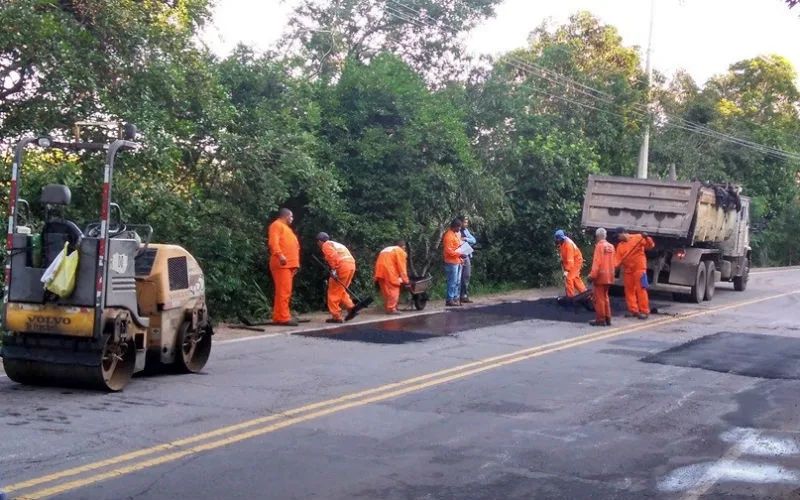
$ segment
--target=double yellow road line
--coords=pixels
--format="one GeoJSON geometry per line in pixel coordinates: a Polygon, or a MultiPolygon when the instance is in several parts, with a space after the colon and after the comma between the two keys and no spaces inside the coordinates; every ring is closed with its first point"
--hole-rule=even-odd
{"type": "Polygon", "coordinates": [[[799,291],[779,294],[637,324],[633,326],[603,330],[480,360],[348,395],[303,406],[280,413],[249,420],[238,424],[125,454],[9,485],[5,489],[6,493],[20,492],[38,487],[43,488],[15,497],[31,500],[49,497],[95,484],[110,479],[129,474],[280,430],[301,423],[350,409],[395,398],[506,366],[564,350],[697,317],[743,307],[799,293],[799,291]],[[63,482],[67,478],[77,478],[63,482]]]}

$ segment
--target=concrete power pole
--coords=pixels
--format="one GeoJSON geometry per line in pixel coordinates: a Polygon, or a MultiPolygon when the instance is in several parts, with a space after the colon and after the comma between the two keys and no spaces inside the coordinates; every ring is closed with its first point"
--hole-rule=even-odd
{"type": "MultiPolygon", "coordinates": [[[[637,177],[641,179],[646,179],[648,175],[649,141],[650,130],[649,115],[648,120],[645,124],[643,139],[639,155],[638,170],[637,177]]],[[[650,24],[649,29],[648,46],[646,58],[646,67],[648,94],[648,111],[650,102],[650,88],[652,76],[652,43],[654,20],[655,4],[655,0],[651,0],[650,24]]]]}

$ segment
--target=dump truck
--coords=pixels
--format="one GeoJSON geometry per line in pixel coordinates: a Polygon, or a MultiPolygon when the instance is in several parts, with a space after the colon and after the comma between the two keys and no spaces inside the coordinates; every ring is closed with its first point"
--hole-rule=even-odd
{"type": "Polygon", "coordinates": [[[201,371],[210,355],[213,330],[206,305],[204,275],[198,263],[188,251],[177,245],[151,243],[152,226],[125,223],[120,206],[112,201],[112,182],[116,156],[120,152],[137,150],[136,128],[128,124],[119,127],[116,140],[100,142],[80,142],[80,126],[101,126],[105,124],[78,123],[75,142],[58,142],[49,136],[24,137],[15,147],[10,186],[6,265],[3,304],[1,357],[6,375],[15,382],[34,385],[76,386],[111,391],[121,391],[137,372],[153,365],[163,365],[188,373],[201,371]],[[44,149],[105,155],[105,166],[98,179],[102,186],[102,200],[97,218],[82,229],[67,215],[72,196],[69,186],[49,183],[42,188],[40,199],[43,215],[33,218],[29,203],[20,197],[20,174],[23,170],[23,153],[29,145],[44,149]],[[62,289],[48,288],[47,272],[65,272],[66,254],[72,264],[71,287],[62,289]]]}
{"type": "MultiPolygon", "coordinates": [[[[581,224],[584,230],[592,234],[598,227],[606,228],[611,235],[618,226],[631,232],[648,233],[656,243],[655,248],[647,252],[647,273],[650,291],[672,292],[675,300],[688,300],[695,303],[712,300],[718,282],[731,282],[735,291],[745,291],[748,281],[751,262],[751,250],[749,237],[750,219],[750,199],[741,195],[741,187],[728,184],[652,180],[621,177],[589,176],[584,201],[581,224]]],[[[622,285],[619,274],[615,286],[622,285]]]]}

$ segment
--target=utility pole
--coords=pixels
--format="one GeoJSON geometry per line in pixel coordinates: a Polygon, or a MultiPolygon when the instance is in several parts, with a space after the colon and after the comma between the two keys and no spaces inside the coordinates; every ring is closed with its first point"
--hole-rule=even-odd
{"type": "MultiPolygon", "coordinates": [[[[640,149],[638,167],[638,173],[637,177],[641,179],[646,179],[648,175],[649,141],[650,129],[649,121],[650,117],[648,112],[647,120],[645,123],[642,144],[640,149]]],[[[652,43],[655,7],[655,0],[651,0],[649,33],[646,59],[647,93],[648,111],[650,107],[650,88],[652,76],[652,43]]]]}

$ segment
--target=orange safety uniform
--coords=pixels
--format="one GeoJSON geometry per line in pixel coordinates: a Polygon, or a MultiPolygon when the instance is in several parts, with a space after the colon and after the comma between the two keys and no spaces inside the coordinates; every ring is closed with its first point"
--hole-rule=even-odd
{"type": "Polygon", "coordinates": [[[594,291],[594,303],[596,314],[596,321],[601,322],[611,319],[611,312],[609,294],[610,286],[614,283],[615,267],[615,248],[606,240],[602,240],[596,243],[594,251],[592,265],[592,269],[589,276],[593,283],[594,291]]]}
{"type": "Polygon", "coordinates": [[[461,252],[458,250],[462,243],[460,234],[451,230],[447,230],[443,237],[443,250],[444,262],[447,264],[461,264],[461,252]]]}
{"type": "Polygon", "coordinates": [[[566,292],[568,297],[574,297],[577,293],[581,293],[585,291],[586,287],[581,278],[580,274],[583,264],[583,257],[581,252],[577,245],[569,238],[566,238],[560,243],[559,248],[562,261],[562,268],[567,274],[565,277],[565,284],[566,292]]]}
{"type": "Polygon", "coordinates": [[[384,302],[386,312],[395,312],[398,303],[401,285],[410,283],[407,273],[407,253],[401,246],[391,246],[385,248],[380,252],[376,261],[375,268],[374,280],[378,282],[384,302]]]}
{"type": "Polygon", "coordinates": [[[354,304],[347,291],[353,279],[356,269],[355,260],[348,249],[342,244],[330,240],[323,243],[322,248],[322,252],[326,261],[332,270],[336,271],[338,281],[331,277],[329,278],[327,294],[327,305],[333,319],[337,320],[341,319],[342,305],[348,310],[353,308],[354,304]]]}
{"type": "Polygon", "coordinates": [[[625,269],[623,274],[626,303],[629,312],[635,315],[642,314],[648,315],[650,313],[648,292],[641,284],[642,275],[647,272],[647,262],[645,251],[656,247],[651,237],[645,237],[640,234],[630,234],[627,241],[620,241],[617,246],[615,263],[617,267],[621,266],[625,269]]]}
{"type": "Polygon", "coordinates": [[[290,302],[293,284],[293,278],[300,266],[300,247],[298,239],[289,225],[282,219],[277,219],[268,228],[268,247],[271,255],[269,265],[275,288],[275,293],[272,318],[273,323],[283,323],[291,321],[290,302]],[[281,255],[287,260],[284,264],[279,263],[281,255]]]}

